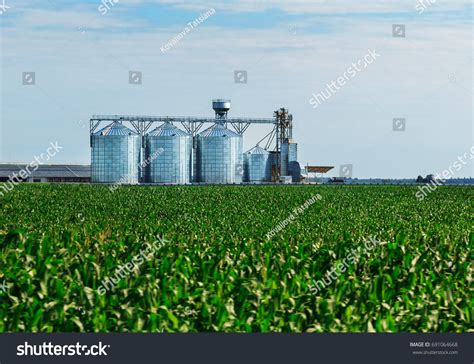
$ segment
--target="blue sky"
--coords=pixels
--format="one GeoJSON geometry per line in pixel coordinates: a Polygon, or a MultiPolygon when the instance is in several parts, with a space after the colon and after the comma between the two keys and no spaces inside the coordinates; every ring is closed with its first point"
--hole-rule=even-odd
{"type": "MultiPolygon", "coordinates": [[[[75,1],[6,1],[7,9],[0,17],[1,44],[0,73],[2,87],[0,97],[0,162],[28,162],[45,150],[51,141],[57,141],[65,148],[53,159],[55,163],[90,163],[88,120],[92,114],[184,115],[212,116],[211,98],[223,97],[232,99],[231,116],[270,117],[276,108],[287,107],[294,116],[294,135],[299,145],[299,160],[303,164],[336,166],[333,175],[337,175],[341,164],[352,164],[355,177],[412,177],[444,170],[471,148],[473,141],[472,114],[472,6],[470,1],[422,1],[426,6],[420,14],[421,0],[381,1],[304,0],[240,1],[119,0],[102,16],[99,0],[75,1]],[[315,109],[309,103],[313,93],[322,92],[327,84],[341,76],[352,64],[365,56],[370,48],[381,55],[376,61],[360,72],[315,109]],[[195,28],[165,54],[159,49],[179,33],[191,21],[211,8],[215,9],[215,14],[195,28]],[[129,85],[128,73],[132,70],[143,72],[142,85],[129,85]],[[247,70],[248,84],[234,84],[234,70],[247,70]],[[393,38],[392,24],[405,24],[406,38],[393,38]],[[405,132],[393,132],[393,118],[406,118],[405,132]],[[35,72],[35,85],[22,85],[22,72],[35,72]]],[[[267,133],[267,129],[254,126],[245,134],[244,145],[247,150],[267,133]]],[[[474,176],[471,160],[455,177],[474,176]]]]}

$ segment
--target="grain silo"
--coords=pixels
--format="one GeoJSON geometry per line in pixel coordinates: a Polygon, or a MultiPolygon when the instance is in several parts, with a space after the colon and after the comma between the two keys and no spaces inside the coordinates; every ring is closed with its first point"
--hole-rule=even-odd
{"type": "Polygon", "coordinates": [[[146,171],[146,181],[151,183],[190,184],[191,169],[192,141],[192,136],[170,123],[166,123],[147,134],[145,138],[145,159],[142,163],[146,171]]]}
{"type": "Polygon", "coordinates": [[[263,148],[258,145],[248,151],[244,155],[244,181],[254,183],[263,182],[270,182],[272,179],[272,158],[269,152],[263,148]]]}
{"type": "Polygon", "coordinates": [[[242,136],[226,128],[224,123],[220,122],[216,122],[213,126],[198,135],[197,165],[198,173],[198,181],[206,183],[218,183],[229,184],[242,182],[243,172],[242,136]]]}
{"type": "Polygon", "coordinates": [[[92,135],[91,138],[92,154],[91,169],[91,181],[97,183],[112,183],[135,184],[139,182],[139,172],[141,145],[140,136],[132,130],[123,125],[121,122],[115,121],[92,135]]]}
{"type": "Polygon", "coordinates": [[[200,182],[206,183],[237,184],[243,181],[258,182],[270,181],[278,183],[282,179],[287,180],[291,176],[292,182],[299,182],[301,173],[297,157],[297,145],[292,136],[292,116],[285,107],[275,111],[272,118],[227,117],[232,104],[229,99],[214,99],[211,104],[215,112],[215,117],[176,116],[116,115],[93,115],[89,121],[92,151],[91,182],[120,183],[158,183],[181,184],[200,182]],[[258,147],[247,155],[247,170],[243,166],[242,139],[244,134],[251,125],[273,125],[272,129],[260,142],[266,140],[265,149],[272,149],[268,154],[258,147]],[[201,127],[206,124],[213,125],[199,134],[201,127]],[[153,125],[162,125],[148,134],[153,125]],[[176,128],[177,122],[184,127],[185,131],[176,128]],[[99,128],[111,122],[111,124],[96,133],[99,128]],[[188,155],[188,140],[190,140],[191,150],[188,155]],[[130,125],[133,131],[123,125],[130,125]],[[271,160],[267,165],[265,159],[271,160]]]}

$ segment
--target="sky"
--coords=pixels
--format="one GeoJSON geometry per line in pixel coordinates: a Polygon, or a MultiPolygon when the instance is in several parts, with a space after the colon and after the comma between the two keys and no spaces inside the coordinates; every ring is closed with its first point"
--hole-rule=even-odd
{"type": "MultiPolygon", "coordinates": [[[[472,2],[460,0],[372,0],[215,1],[187,0],[18,0],[0,0],[0,162],[30,162],[55,142],[63,147],[50,163],[90,164],[89,119],[94,114],[127,114],[167,116],[213,116],[211,101],[215,98],[229,98],[233,103],[228,117],[272,117],[274,111],[284,106],[292,114],[300,164],[335,166],[329,176],[339,176],[341,166],[351,165],[354,178],[409,178],[444,171],[471,149],[473,142],[473,65],[472,2]],[[141,72],[141,84],[130,83],[129,71],[141,72]],[[247,71],[247,83],[236,82],[235,71],[247,71]],[[213,14],[191,28],[187,24],[209,11],[213,14]],[[188,26],[188,30],[178,42],[168,43],[188,26]],[[344,82],[329,90],[327,85],[342,78],[344,82]],[[364,57],[372,62],[363,67],[364,57]],[[322,93],[317,102],[311,100],[322,93]]],[[[250,149],[269,132],[268,127],[254,125],[244,134],[244,150],[250,149]]],[[[469,159],[453,177],[474,177],[474,161],[469,159]]]]}

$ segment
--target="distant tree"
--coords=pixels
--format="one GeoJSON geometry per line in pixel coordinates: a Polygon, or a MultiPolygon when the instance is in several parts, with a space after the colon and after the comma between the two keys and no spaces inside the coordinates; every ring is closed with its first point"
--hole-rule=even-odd
{"type": "Polygon", "coordinates": [[[424,183],[424,178],[420,175],[419,175],[416,180],[416,183],[424,183]]]}
{"type": "Polygon", "coordinates": [[[430,174],[426,176],[425,181],[426,183],[430,183],[430,182],[434,181],[434,175],[432,174],[430,174]]]}

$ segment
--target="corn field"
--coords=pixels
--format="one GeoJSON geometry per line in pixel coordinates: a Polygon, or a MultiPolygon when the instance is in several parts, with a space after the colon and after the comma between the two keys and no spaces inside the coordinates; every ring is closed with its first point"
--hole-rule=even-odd
{"type": "Polygon", "coordinates": [[[22,184],[0,199],[0,332],[464,332],[473,328],[472,263],[474,257],[473,210],[473,187],[440,187],[420,203],[415,196],[416,186],[186,186],[167,187],[123,186],[112,192],[107,186],[75,185],[22,184]],[[380,242],[370,253],[364,254],[328,285],[316,293],[311,288],[328,270],[344,260],[352,249],[360,247],[371,237],[380,242]],[[294,210],[318,194],[322,197],[295,216],[294,210]],[[293,214],[293,219],[270,238],[266,234],[293,214]],[[117,276],[118,268],[136,263],[122,278],[117,276]],[[99,289],[110,276],[116,278],[106,291],[99,289]],[[160,245],[143,255],[145,248],[155,243],[160,238],[160,245]]]}

